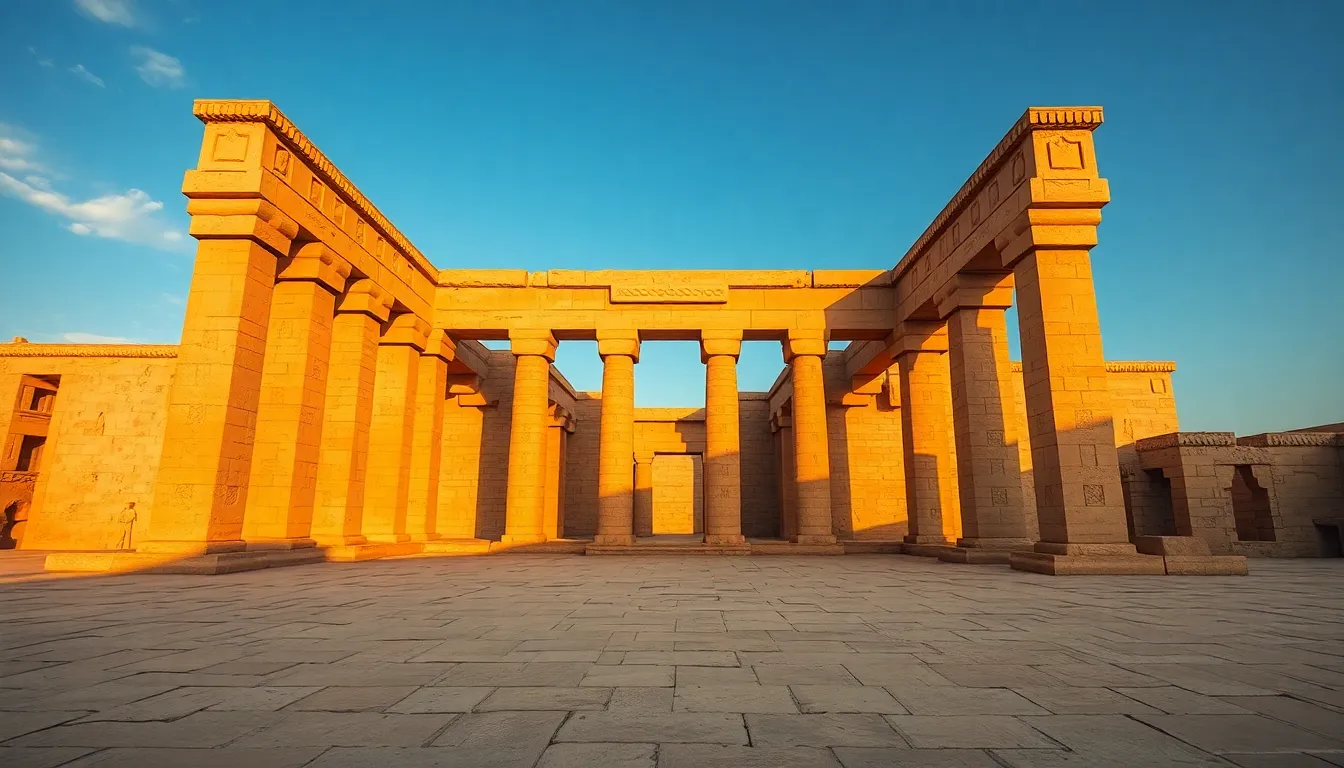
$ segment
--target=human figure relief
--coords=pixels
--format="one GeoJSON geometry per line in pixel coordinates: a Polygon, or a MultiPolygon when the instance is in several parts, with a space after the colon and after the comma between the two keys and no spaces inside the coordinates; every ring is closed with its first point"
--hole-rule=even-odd
{"type": "Polygon", "coordinates": [[[126,507],[120,512],[116,520],[119,523],[124,527],[116,549],[123,550],[130,550],[132,547],[132,541],[133,529],[137,516],[135,509],[135,502],[128,502],[126,507]]]}

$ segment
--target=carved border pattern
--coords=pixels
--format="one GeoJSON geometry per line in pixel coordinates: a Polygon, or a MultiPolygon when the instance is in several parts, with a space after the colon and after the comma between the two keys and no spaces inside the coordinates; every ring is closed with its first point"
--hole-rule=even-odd
{"type": "Polygon", "coordinates": [[[1177,447],[1234,447],[1238,444],[1233,432],[1175,432],[1141,439],[1136,442],[1136,449],[1140,451],[1156,450],[1177,447]]]}
{"type": "Polygon", "coordinates": [[[978,194],[983,183],[995,174],[1010,157],[1010,153],[1023,136],[1036,129],[1072,129],[1093,130],[1103,122],[1103,109],[1098,106],[1081,107],[1030,107],[989,154],[892,270],[893,279],[909,270],[927,248],[960,214],[978,194]]]}
{"type": "Polygon", "coordinates": [[[1267,433],[1240,438],[1237,440],[1238,445],[1253,447],[1344,447],[1344,433],[1334,432],[1303,432],[1301,433],[1267,433]]]}
{"type": "Polygon", "coordinates": [[[174,358],[178,356],[178,345],[131,345],[60,344],[7,343],[0,345],[0,357],[108,357],[131,358],[174,358]]]}
{"type": "Polygon", "coordinates": [[[350,200],[352,206],[369,218],[406,253],[412,254],[422,272],[433,281],[437,280],[438,271],[429,261],[351,181],[269,100],[196,100],[193,104],[193,114],[204,123],[233,122],[261,122],[270,127],[313,166],[318,176],[323,178],[328,184],[337,188],[350,200]]]}
{"type": "MultiPolygon", "coordinates": [[[[1176,363],[1172,361],[1105,361],[1105,369],[1107,373],[1170,373],[1176,371],[1176,363]]],[[[1022,363],[1018,361],[1010,361],[1010,372],[1017,373],[1022,373],[1022,363]]]]}

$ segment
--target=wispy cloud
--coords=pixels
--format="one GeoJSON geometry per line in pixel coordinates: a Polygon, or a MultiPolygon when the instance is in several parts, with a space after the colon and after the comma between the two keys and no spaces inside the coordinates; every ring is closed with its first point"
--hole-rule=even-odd
{"type": "Polygon", "coordinates": [[[106,344],[135,343],[130,339],[123,337],[107,336],[81,332],[69,332],[60,335],[60,340],[64,342],[86,344],[106,344]]]}
{"type": "Polygon", "coordinates": [[[78,64],[68,70],[79,77],[95,85],[100,88],[104,88],[105,84],[103,80],[91,72],[81,64],[78,64]]]}
{"type": "Polygon", "coordinates": [[[172,251],[183,251],[189,249],[189,242],[183,232],[162,219],[163,202],[152,199],[145,191],[134,189],[80,201],[54,189],[42,166],[33,158],[37,152],[33,143],[15,138],[12,127],[0,125],[0,168],[26,175],[21,179],[0,170],[0,193],[13,197],[40,209],[68,220],[67,229],[76,235],[114,239],[172,251]]]}
{"type": "Polygon", "coordinates": [[[75,6],[83,13],[101,22],[111,24],[128,27],[134,26],[136,22],[136,15],[131,0],[75,0],[75,6]]]}
{"type": "Polygon", "coordinates": [[[154,87],[180,88],[185,85],[185,69],[177,58],[143,46],[134,46],[130,49],[132,55],[139,60],[136,70],[145,82],[154,87]]]}

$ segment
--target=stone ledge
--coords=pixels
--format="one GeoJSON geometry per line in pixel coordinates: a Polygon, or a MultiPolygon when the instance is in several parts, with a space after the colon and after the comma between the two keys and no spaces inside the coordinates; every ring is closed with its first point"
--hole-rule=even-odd
{"type": "Polygon", "coordinates": [[[358,545],[347,545],[330,547],[320,550],[324,553],[326,561],[335,562],[356,562],[368,560],[416,554],[422,551],[425,543],[408,541],[406,542],[374,542],[358,545]]]}
{"type": "Polygon", "coordinates": [[[1237,555],[1203,556],[1169,555],[1163,558],[1167,575],[1232,575],[1243,576],[1248,575],[1247,558],[1237,555]]]}
{"type": "Polygon", "coordinates": [[[585,554],[585,549],[592,546],[591,542],[584,540],[556,539],[547,541],[512,544],[501,542],[491,542],[489,548],[491,554],[505,553],[530,554],[585,554]]]}
{"type": "Polygon", "coordinates": [[[1010,556],[1010,564],[1013,569],[1051,575],[1166,575],[1167,571],[1162,557],[1146,555],[1062,555],[1034,552],[1013,552],[1010,556]]]}
{"type": "Polygon", "coordinates": [[[119,573],[136,572],[158,574],[179,574],[212,575],[323,562],[325,558],[322,550],[313,548],[308,549],[248,551],[190,556],[167,554],[131,552],[60,552],[47,555],[44,567],[48,571],[99,573],[119,573]]]}
{"type": "Polygon", "coordinates": [[[843,545],[845,554],[902,554],[904,543],[899,540],[846,540],[839,542],[843,545]]]}
{"type": "Polygon", "coordinates": [[[847,549],[844,544],[838,542],[833,544],[802,544],[784,541],[751,542],[749,555],[819,555],[826,556],[847,554],[847,549]]]}
{"type": "Polygon", "coordinates": [[[736,556],[753,554],[750,545],[708,545],[701,543],[688,543],[686,544],[651,544],[617,545],[589,544],[584,551],[585,555],[594,556],[736,556]]]}
{"type": "Polygon", "coordinates": [[[905,542],[902,547],[902,553],[907,555],[934,558],[939,558],[944,551],[949,550],[954,548],[949,544],[917,543],[905,542]]]}
{"type": "Polygon", "coordinates": [[[483,539],[440,539],[432,541],[425,542],[421,554],[426,555],[466,555],[485,554],[489,553],[492,541],[483,539]]]}
{"type": "Polygon", "coordinates": [[[938,559],[943,562],[963,564],[1010,564],[1011,551],[978,548],[956,547],[948,547],[937,553],[938,559]]]}

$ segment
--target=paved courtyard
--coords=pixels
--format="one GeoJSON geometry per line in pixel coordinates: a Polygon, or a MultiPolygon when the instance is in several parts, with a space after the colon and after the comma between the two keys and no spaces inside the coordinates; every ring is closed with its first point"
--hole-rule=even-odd
{"type": "Polygon", "coordinates": [[[20,552],[0,556],[0,766],[169,766],[266,768],[358,766],[641,766],[670,768],[845,766],[1344,766],[1344,561],[1254,561],[1249,578],[1051,577],[898,556],[681,558],[608,558],[548,555],[421,559],[310,566],[216,577],[148,576],[49,579],[30,572],[41,560],[20,552]]]}

